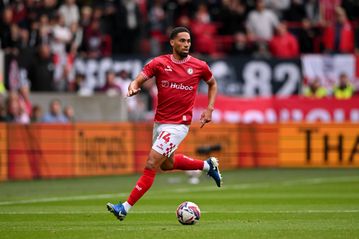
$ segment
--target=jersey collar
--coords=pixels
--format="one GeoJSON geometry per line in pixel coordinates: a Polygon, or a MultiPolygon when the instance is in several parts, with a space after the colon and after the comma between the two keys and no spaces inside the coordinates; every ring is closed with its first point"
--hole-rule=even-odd
{"type": "Polygon", "coordinates": [[[172,62],[173,62],[177,64],[182,64],[187,62],[191,57],[189,54],[186,58],[185,58],[181,60],[178,60],[175,58],[174,57],[171,53],[171,57],[170,55],[172,62]]]}

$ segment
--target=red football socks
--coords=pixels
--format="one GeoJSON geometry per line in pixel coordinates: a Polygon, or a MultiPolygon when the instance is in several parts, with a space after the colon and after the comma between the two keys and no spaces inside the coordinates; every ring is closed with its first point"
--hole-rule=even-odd
{"type": "Polygon", "coordinates": [[[174,169],[185,170],[203,170],[204,165],[204,161],[201,160],[193,159],[182,154],[176,154],[174,157],[174,169]]]}
{"type": "Polygon", "coordinates": [[[136,185],[132,191],[127,201],[132,207],[148,190],[152,185],[154,181],[156,173],[156,170],[144,169],[143,175],[139,178],[136,185]]]}
{"type": "MultiPolygon", "coordinates": [[[[127,202],[132,206],[145,194],[152,185],[154,181],[156,174],[156,170],[144,169],[143,175],[139,178],[136,185],[130,194],[129,198],[128,198],[127,202]]],[[[176,154],[174,157],[174,168],[172,169],[187,170],[203,170],[204,166],[204,161],[201,160],[193,159],[182,154],[176,154]]]]}

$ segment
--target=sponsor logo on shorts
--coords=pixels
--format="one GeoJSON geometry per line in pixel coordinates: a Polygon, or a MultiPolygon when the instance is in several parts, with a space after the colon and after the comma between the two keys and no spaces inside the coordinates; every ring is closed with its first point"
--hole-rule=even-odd
{"type": "Polygon", "coordinates": [[[163,144],[159,144],[161,145],[156,145],[154,146],[161,150],[163,150],[163,144]]]}

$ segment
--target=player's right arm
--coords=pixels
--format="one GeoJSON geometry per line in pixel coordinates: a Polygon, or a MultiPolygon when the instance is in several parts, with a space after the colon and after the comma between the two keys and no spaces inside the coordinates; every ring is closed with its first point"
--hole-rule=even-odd
{"type": "Polygon", "coordinates": [[[156,60],[151,60],[145,65],[141,73],[139,73],[135,79],[131,82],[128,88],[127,98],[128,97],[130,97],[139,93],[144,82],[154,76],[156,72],[156,70],[158,63],[156,60]]]}
{"type": "Polygon", "coordinates": [[[141,91],[141,87],[146,80],[147,79],[146,76],[141,73],[139,74],[138,74],[136,78],[129,84],[128,88],[127,97],[130,97],[137,94],[141,91]]]}

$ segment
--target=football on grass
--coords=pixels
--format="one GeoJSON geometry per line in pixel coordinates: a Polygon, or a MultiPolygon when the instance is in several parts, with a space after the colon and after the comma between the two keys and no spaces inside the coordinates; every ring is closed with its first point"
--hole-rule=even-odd
{"type": "Polygon", "coordinates": [[[177,218],[179,222],[183,225],[192,225],[198,222],[200,218],[201,214],[200,210],[197,204],[193,203],[194,202],[185,201],[179,205],[176,211],[177,218]]]}

